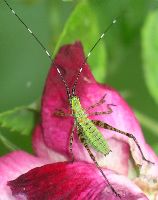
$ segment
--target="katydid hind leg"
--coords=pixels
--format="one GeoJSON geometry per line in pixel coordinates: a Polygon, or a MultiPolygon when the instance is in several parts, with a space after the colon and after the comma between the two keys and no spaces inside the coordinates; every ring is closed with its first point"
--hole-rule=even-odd
{"type": "Polygon", "coordinates": [[[106,129],[117,132],[126,136],[130,138],[134,141],[138,148],[141,154],[143,160],[147,161],[148,163],[155,164],[149,160],[146,159],[138,142],[135,136],[130,133],[126,132],[125,132],[114,127],[106,123],[99,120],[92,120],[92,121],[96,126],[106,129]]]}
{"type": "Polygon", "coordinates": [[[70,137],[69,144],[69,150],[71,154],[71,158],[72,158],[71,162],[74,162],[74,156],[72,147],[73,143],[74,134],[76,126],[75,122],[73,125],[73,126],[70,137]]]}
{"type": "Polygon", "coordinates": [[[120,195],[111,184],[101,168],[96,160],[94,155],[92,153],[84,139],[82,137],[81,141],[84,146],[88,152],[89,154],[89,155],[93,161],[100,172],[104,178],[106,182],[114,194],[118,197],[119,197],[120,200],[121,198],[121,196],[120,195]]]}

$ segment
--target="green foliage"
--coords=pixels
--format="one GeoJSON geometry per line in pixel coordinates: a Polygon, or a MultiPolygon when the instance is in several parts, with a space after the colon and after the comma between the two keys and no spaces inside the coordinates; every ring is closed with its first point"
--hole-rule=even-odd
{"type": "Polygon", "coordinates": [[[1,142],[5,147],[6,148],[11,151],[18,150],[19,148],[9,140],[5,137],[4,137],[2,133],[0,131],[0,140],[1,142]]]}
{"type": "Polygon", "coordinates": [[[147,17],[145,24],[142,31],[142,46],[143,51],[142,53],[144,65],[145,79],[146,83],[151,94],[157,103],[158,103],[158,24],[158,10],[157,10],[150,12],[147,17]]]}
{"type": "Polygon", "coordinates": [[[12,110],[1,113],[0,114],[0,127],[9,129],[10,131],[14,132],[16,131],[20,133],[25,135],[30,134],[34,126],[35,122],[35,112],[27,107],[20,107],[12,110]]]}

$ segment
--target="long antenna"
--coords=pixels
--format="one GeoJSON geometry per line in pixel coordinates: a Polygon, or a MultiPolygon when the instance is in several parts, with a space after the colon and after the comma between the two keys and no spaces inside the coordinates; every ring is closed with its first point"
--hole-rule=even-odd
{"type": "Polygon", "coordinates": [[[68,98],[69,100],[71,97],[70,90],[67,83],[62,74],[59,68],[61,66],[59,65],[55,63],[54,63],[57,69],[57,71],[59,74],[61,78],[61,79],[63,82],[65,86],[68,98]]]}
{"type": "MultiPolygon", "coordinates": [[[[112,22],[105,30],[101,35],[99,39],[95,42],[92,48],[91,48],[80,68],[75,81],[72,89],[72,95],[75,95],[76,87],[81,73],[88,59],[91,54],[91,53],[105,35],[110,29],[113,25],[114,24],[117,22],[117,18],[118,18],[120,17],[115,18],[112,22]]],[[[12,14],[14,14],[18,20],[22,23],[27,30],[34,38],[44,51],[51,61],[52,63],[53,61],[53,59],[51,57],[49,52],[43,44],[38,38],[32,31],[24,22],[21,17],[18,17],[20,16],[15,13],[17,12],[15,12],[7,1],[8,0],[3,0],[10,10],[11,10],[12,14]]],[[[62,80],[63,81],[66,88],[67,93],[69,98],[70,98],[70,91],[65,79],[64,78],[59,68],[60,66],[54,63],[55,67],[57,68],[57,72],[58,72],[62,80]]]]}
{"type": "Polygon", "coordinates": [[[91,53],[98,44],[104,37],[105,35],[117,21],[117,19],[120,17],[117,17],[117,18],[113,20],[111,24],[107,27],[101,35],[99,39],[95,42],[93,46],[90,50],[81,66],[78,73],[73,86],[72,91],[72,95],[74,96],[76,91],[76,87],[78,82],[78,80],[83,69],[83,68],[85,65],[88,59],[91,54],[91,53]]]}
{"type": "MultiPolygon", "coordinates": [[[[14,14],[18,20],[22,23],[27,30],[34,38],[44,51],[48,57],[51,61],[52,63],[53,61],[53,59],[51,57],[49,52],[46,48],[38,38],[32,31],[24,22],[21,17],[18,17],[20,16],[16,14],[16,13],[12,8],[9,3],[5,0],[4,1],[10,10],[11,10],[12,14],[14,14]]],[[[61,67],[55,63],[53,63],[57,69],[57,71],[59,74],[61,78],[61,79],[63,82],[66,88],[66,93],[67,91],[68,98],[70,98],[70,90],[67,83],[62,74],[59,68],[61,67]]]]}
{"type": "Polygon", "coordinates": [[[44,51],[47,55],[51,61],[52,62],[53,61],[51,57],[49,52],[38,38],[32,31],[24,22],[21,17],[20,18],[12,8],[9,3],[5,0],[4,1],[10,10],[11,10],[12,14],[14,14],[20,22],[24,25],[27,30],[34,38],[44,51]]]}

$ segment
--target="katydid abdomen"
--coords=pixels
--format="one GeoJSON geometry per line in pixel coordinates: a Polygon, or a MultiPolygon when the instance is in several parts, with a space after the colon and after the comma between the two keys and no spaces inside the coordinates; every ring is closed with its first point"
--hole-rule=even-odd
{"type": "Polygon", "coordinates": [[[78,131],[79,135],[80,138],[84,138],[84,139],[88,145],[92,147],[97,151],[102,153],[105,155],[109,154],[110,150],[110,149],[106,141],[101,133],[93,123],[88,117],[85,111],[82,107],[80,103],[80,101],[78,97],[75,96],[71,98],[71,105],[73,112],[73,113],[78,131]]]}

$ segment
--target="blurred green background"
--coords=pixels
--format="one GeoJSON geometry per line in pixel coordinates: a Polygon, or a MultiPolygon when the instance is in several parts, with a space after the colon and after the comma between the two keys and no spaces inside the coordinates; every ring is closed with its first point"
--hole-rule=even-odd
{"type": "MultiPolygon", "coordinates": [[[[39,38],[51,52],[56,52],[59,47],[65,43],[71,43],[77,40],[82,40],[84,47],[86,53],[104,30],[112,21],[115,17],[120,16],[116,25],[111,28],[105,38],[95,50],[89,60],[94,75],[99,82],[105,82],[118,90],[124,97],[135,112],[142,126],[147,141],[155,150],[158,155],[158,125],[157,121],[158,109],[158,14],[158,1],[154,0],[119,0],[83,0],[78,1],[72,0],[58,0],[54,1],[48,0],[16,0],[12,1],[8,0],[13,8],[22,18],[30,28],[39,38]]],[[[2,0],[0,2],[0,113],[0,154],[2,155],[18,148],[31,152],[31,130],[38,116],[38,112],[37,105],[41,96],[46,76],[50,65],[50,61],[36,42],[17,19],[10,11],[2,0]]]]}

